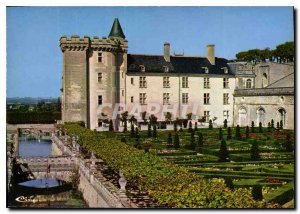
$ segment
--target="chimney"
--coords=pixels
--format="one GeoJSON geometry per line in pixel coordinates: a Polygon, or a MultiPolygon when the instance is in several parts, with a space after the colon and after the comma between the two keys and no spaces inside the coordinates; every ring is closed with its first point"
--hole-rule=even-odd
{"type": "Polygon", "coordinates": [[[212,65],[215,65],[215,46],[214,44],[210,44],[208,45],[207,46],[207,58],[212,65]]]}
{"type": "Polygon", "coordinates": [[[164,58],[166,62],[170,62],[170,43],[166,42],[164,44],[164,58]]]}

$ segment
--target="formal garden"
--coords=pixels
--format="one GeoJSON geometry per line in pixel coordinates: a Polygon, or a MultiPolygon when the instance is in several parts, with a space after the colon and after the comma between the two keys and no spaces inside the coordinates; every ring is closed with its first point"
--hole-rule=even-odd
{"type": "Polygon", "coordinates": [[[148,130],[142,131],[131,123],[129,129],[122,132],[99,132],[88,130],[77,124],[67,124],[62,127],[70,134],[79,136],[79,143],[86,151],[92,151],[103,160],[115,172],[122,171],[128,181],[128,196],[132,190],[137,190],[139,194],[146,195],[151,199],[151,203],[147,203],[146,207],[189,207],[212,208],[275,208],[279,207],[290,208],[294,206],[294,131],[283,129],[281,123],[275,124],[271,120],[268,127],[255,127],[253,122],[251,127],[228,127],[225,120],[223,126],[214,128],[211,120],[209,126],[204,128],[199,128],[197,123],[187,122],[186,129],[174,122],[172,130],[165,130],[157,129],[156,122],[148,124],[148,130]]]}

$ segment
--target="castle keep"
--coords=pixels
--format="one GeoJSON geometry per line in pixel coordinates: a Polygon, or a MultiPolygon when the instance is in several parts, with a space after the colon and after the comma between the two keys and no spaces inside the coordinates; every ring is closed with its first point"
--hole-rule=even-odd
{"type": "MultiPolygon", "coordinates": [[[[227,120],[229,125],[238,125],[243,126],[250,125],[253,120],[257,126],[260,122],[266,127],[272,118],[276,122],[282,121],[285,128],[294,129],[294,65],[269,62],[255,64],[244,62],[230,62],[223,58],[215,57],[215,45],[207,45],[207,57],[192,57],[181,55],[170,55],[170,44],[166,42],[163,46],[163,55],[128,54],[128,43],[119,22],[116,17],[108,37],[94,38],[74,36],[68,38],[63,35],[60,39],[60,46],[63,53],[62,107],[62,122],[83,121],[89,129],[106,130],[108,120],[112,119],[116,130],[124,130],[120,121],[120,113],[126,111],[131,112],[148,112],[148,117],[152,114],[158,118],[158,122],[166,121],[166,112],[171,112],[173,118],[185,118],[187,113],[192,113],[192,121],[196,122],[200,118],[204,118],[203,125],[207,125],[211,118],[216,125],[223,125],[224,120],[227,120]],[[117,118],[113,117],[117,110],[108,106],[118,106],[117,118]],[[153,111],[157,106],[161,106],[159,111],[153,111]],[[135,104],[139,104],[137,110],[135,104]],[[108,119],[103,119],[103,115],[108,119]]],[[[138,119],[137,123],[144,120],[138,119]]]]}

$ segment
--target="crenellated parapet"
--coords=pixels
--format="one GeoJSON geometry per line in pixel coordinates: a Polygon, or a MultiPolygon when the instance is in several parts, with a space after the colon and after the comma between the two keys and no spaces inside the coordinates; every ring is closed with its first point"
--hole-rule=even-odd
{"type": "Polygon", "coordinates": [[[96,35],[91,41],[91,49],[96,51],[100,51],[115,52],[127,53],[128,49],[128,41],[124,39],[120,38],[115,38],[111,37],[111,38],[102,37],[102,39],[99,39],[96,35]]]}
{"type": "Polygon", "coordinates": [[[60,45],[62,52],[66,51],[86,51],[89,49],[90,45],[90,39],[88,36],[84,36],[84,38],[80,38],[79,36],[73,35],[75,36],[71,36],[71,38],[67,38],[66,36],[62,36],[60,39],[60,45]]]}
{"type": "Polygon", "coordinates": [[[62,52],[67,51],[85,51],[90,50],[95,51],[99,51],[116,52],[127,53],[128,47],[128,41],[121,38],[110,38],[102,37],[102,39],[100,39],[96,35],[91,41],[90,37],[86,36],[85,35],[82,39],[78,36],[75,35],[70,38],[63,36],[60,39],[60,45],[62,52]]]}

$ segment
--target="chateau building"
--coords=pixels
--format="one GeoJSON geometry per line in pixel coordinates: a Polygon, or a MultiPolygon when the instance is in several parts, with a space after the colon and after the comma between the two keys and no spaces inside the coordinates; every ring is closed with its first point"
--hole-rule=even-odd
{"type": "Polygon", "coordinates": [[[166,42],[163,46],[162,55],[128,54],[128,43],[118,20],[116,17],[108,38],[104,37],[100,39],[96,36],[92,39],[88,37],[71,36],[71,39],[63,35],[60,39],[60,46],[63,53],[62,109],[62,122],[84,121],[89,129],[106,130],[103,121],[112,120],[116,130],[121,130],[120,124],[120,113],[127,111],[140,121],[144,121],[140,117],[143,112],[147,112],[147,117],[153,114],[161,121],[165,121],[167,112],[171,113],[173,119],[180,118],[185,118],[188,113],[193,114],[192,121],[198,121],[199,117],[205,119],[204,126],[211,119],[217,125],[223,125],[225,118],[230,126],[238,124],[242,126],[250,125],[253,120],[257,123],[262,122],[264,126],[272,119],[276,122],[282,119],[286,128],[293,128],[294,107],[294,88],[293,84],[294,66],[275,63],[266,63],[253,65],[248,63],[230,62],[223,58],[215,57],[215,45],[207,45],[207,55],[203,57],[196,57],[170,54],[170,44],[166,42]],[[278,117],[273,117],[276,112],[278,117]]]}

